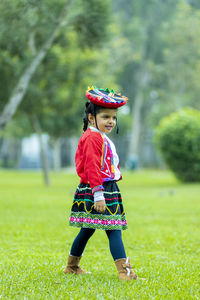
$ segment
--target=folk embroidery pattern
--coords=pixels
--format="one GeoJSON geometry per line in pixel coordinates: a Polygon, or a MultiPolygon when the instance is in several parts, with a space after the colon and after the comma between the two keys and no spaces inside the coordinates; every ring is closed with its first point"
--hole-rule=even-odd
{"type": "Polygon", "coordinates": [[[98,213],[94,208],[94,201],[91,188],[90,188],[89,184],[80,184],[76,190],[73,202],[69,223],[71,226],[101,229],[120,229],[127,229],[127,223],[125,213],[123,207],[121,195],[117,185],[115,181],[110,181],[103,184],[106,204],[106,211],[102,214],[98,213]]]}

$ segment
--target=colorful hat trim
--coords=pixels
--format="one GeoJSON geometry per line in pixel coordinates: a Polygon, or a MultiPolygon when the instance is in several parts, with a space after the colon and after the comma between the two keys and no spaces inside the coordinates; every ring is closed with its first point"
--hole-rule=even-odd
{"type": "Polygon", "coordinates": [[[112,108],[117,108],[122,106],[126,104],[128,99],[127,97],[123,96],[120,93],[116,94],[112,88],[111,92],[108,88],[106,89],[105,90],[101,88],[99,89],[93,86],[88,88],[86,92],[86,97],[94,104],[105,107],[112,108]]]}

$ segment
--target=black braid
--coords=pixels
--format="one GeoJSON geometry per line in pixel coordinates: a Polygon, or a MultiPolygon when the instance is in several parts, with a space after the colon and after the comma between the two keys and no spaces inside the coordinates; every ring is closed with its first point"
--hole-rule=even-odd
{"type": "Polygon", "coordinates": [[[88,119],[88,114],[90,113],[95,117],[96,127],[97,125],[96,118],[96,114],[101,110],[104,108],[100,106],[98,106],[90,102],[86,102],[85,107],[85,112],[83,120],[83,131],[86,131],[88,127],[89,120],[88,119]]]}
{"type": "Polygon", "coordinates": [[[88,127],[88,115],[89,111],[88,113],[88,108],[90,104],[90,102],[86,102],[85,107],[85,112],[83,120],[83,131],[86,131],[88,127]]]}
{"type": "Polygon", "coordinates": [[[120,133],[119,132],[119,130],[118,121],[116,117],[116,134],[120,133]]]}

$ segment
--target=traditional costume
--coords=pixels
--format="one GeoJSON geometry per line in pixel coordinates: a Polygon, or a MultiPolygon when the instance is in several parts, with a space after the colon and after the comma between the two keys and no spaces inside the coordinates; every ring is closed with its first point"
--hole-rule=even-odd
{"type": "MultiPolygon", "coordinates": [[[[84,132],[79,141],[75,158],[77,175],[80,177],[80,183],[75,193],[69,221],[69,225],[82,228],[73,242],[67,265],[64,271],[66,273],[73,273],[77,274],[88,273],[81,269],[80,264],[81,257],[87,242],[96,229],[104,229],[109,239],[110,250],[119,273],[119,278],[129,280],[134,279],[138,279],[137,275],[133,272],[129,259],[126,255],[121,235],[121,230],[127,229],[127,223],[120,192],[116,182],[122,178],[119,166],[119,159],[113,142],[108,138],[106,134],[98,130],[98,124],[96,123],[96,127],[91,126],[84,132]],[[99,201],[105,199],[106,206],[106,210],[102,213],[97,212],[94,208],[95,201],[99,201]]],[[[126,104],[127,98],[107,89],[105,90],[93,87],[86,90],[86,96],[93,104],[107,108],[117,108],[126,104]]],[[[94,109],[94,116],[96,121],[96,114],[94,109]]]]}
{"type": "MultiPolygon", "coordinates": [[[[80,138],[75,158],[77,175],[80,177],[80,183],[75,193],[70,218],[70,226],[108,230],[117,229],[122,230],[127,228],[127,223],[123,206],[120,192],[116,182],[122,178],[119,167],[119,159],[113,142],[107,137],[105,133],[100,132],[97,128],[90,126],[80,138]],[[98,213],[94,208],[94,199],[93,195],[98,191],[103,191],[104,196],[106,203],[106,209],[104,213],[98,213]]],[[[110,92],[107,90],[98,89],[93,87],[93,88],[87,90],[86,95],[89,100],[94,104],[108,108],[116,108],[126,104],[127,98],[119,94],[115,94],[114,91],[110,92]]]]}

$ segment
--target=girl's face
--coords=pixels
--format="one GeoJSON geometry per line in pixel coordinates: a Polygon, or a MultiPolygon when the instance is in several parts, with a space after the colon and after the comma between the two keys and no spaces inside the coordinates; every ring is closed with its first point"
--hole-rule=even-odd
{"type": "MultiPolygon", "coordinates": [[[[104,108],[106,109],[102,109],[96,116],[96,119],[98,127],[99,130],[104,133],[110,133],[115,126],[116,125],[117,113],[117,109],[110,109],[104,108]]],[[[93,115],[89,113],[88,117],[89,121],[92,126],[96,127],[95,119],[93,115]]]]}

